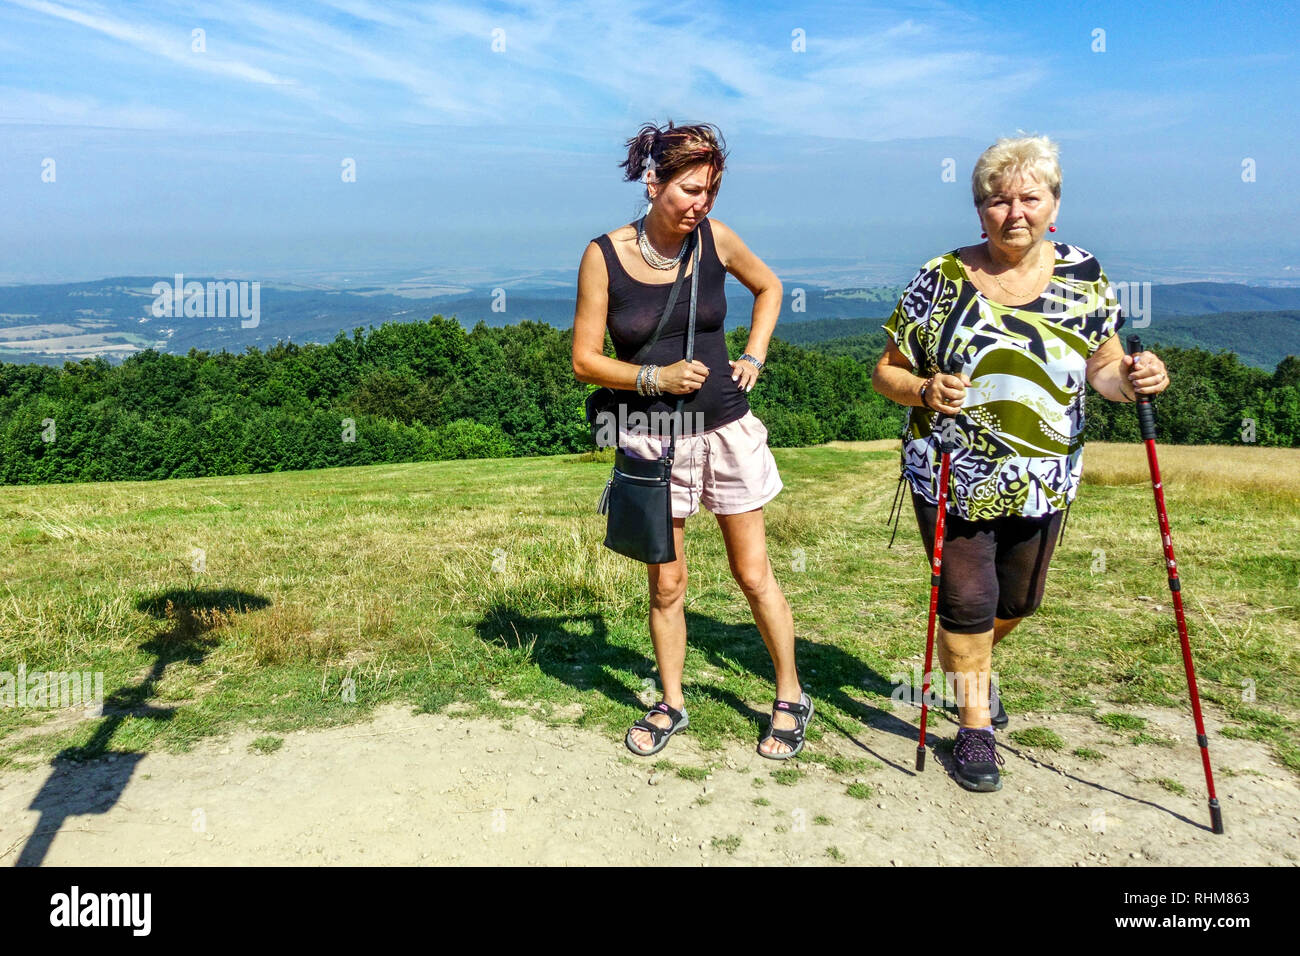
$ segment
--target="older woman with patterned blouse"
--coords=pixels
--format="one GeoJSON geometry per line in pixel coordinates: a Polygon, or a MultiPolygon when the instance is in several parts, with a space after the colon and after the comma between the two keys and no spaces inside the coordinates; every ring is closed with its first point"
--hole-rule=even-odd
{"type": "Polygon", "coordinates": [[[1085,382],[1110,401],[1128,402],[1163,391],[1170,382],[1163,362],[1151,352],[1125,356],[1117,334],[1125,319],[1097,258],[1077,246],[1046,240],[1060,209],[1061,178],[1057,146],[1044,136],[1000,140],[982,154],[972,173],[973,198],[986,242],[963,247],[927,262],[910,282],[885,327],[892,341],[874,370],[873,385],[885,397],[910,407],[902,463],[927,554],[933,550],[939,471],[938,429],[948,428],[954,441],[938,608],[940,662],[957,683],[960,724],[954,755],[957,781],[969,790],[993,791],[1001,788],[992,714],[1007,723],[995,690],[988,687],[992,647],[1039,606],[1063,511],[1076,494],[1081,477],[1085,382]]]}

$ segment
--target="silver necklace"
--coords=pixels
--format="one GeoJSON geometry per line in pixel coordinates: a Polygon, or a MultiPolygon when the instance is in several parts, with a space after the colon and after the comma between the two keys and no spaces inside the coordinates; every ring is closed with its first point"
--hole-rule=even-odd
{"type": "Polygon", "coordinates": [[[669,270],[678,266],[686,248],[686,242],[684,239],[675,257],[666,257],[657,252],[649,242],[645,229],[645,217],[641,217],[637,222],[638,244],[642,255],[647,264],[658,270],[669,270]]]}

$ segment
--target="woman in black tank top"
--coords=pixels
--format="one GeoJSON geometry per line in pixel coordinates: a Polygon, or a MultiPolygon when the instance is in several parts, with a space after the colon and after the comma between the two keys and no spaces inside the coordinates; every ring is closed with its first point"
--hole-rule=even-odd
{"type": "MultiPolygon", "coordinates": [[[[744,593],[776,669],[776,697],[772,720],[758,747],[761,755],[782,760],[800,752],[813,705],[800,686],[795,664],[793,617],[768,560],[762,507],[781,487],[761,423],[752,414],[746,396],[758,379],[780,310],[783,288],[775,275],[725,224],[706,218],[717,196],[726,155],[715,128],[707,125],[676,127],[671,122],[663,129],[646,125],[628,144],[625,179],[646,182],[647,215],[591,241],[581,263],[574,326],[573,367],[578,380],[614,389],[631,431],[640,413],[653,435],[662,436],[678,398],[685,398],[672,479],[675,498],[698,491],[682,475],[683,446],[696,438],[707,447],[713,488],[739,486],[741,499],[752,475],[765,475],[756,504],[739,503],[715,510],[702,492],[699,500],[713,510],[723,534],[732,573],[744,593]],[[692,265],[658,341],[636,365],[630,361],[652,336],[666,306],[685,243],[693,231],[699,236],[700,248],[694,360],[685,362],[692,265]],[[724,336],[726,272],[735,276],[756,296],[745,354],[731,361],[724,336]],[[614,343],[616,359],[603,354],[606,331],[614,343]]],[[[650,626],[664,698],[627,733],[627,747],[641,756],[659,751],[675,731],[687,725],[682,680],[686,638],[684,599],[687,576],[684,546],[684,518],[674,506],[673,529],[677,560],[649,566],[650,626]]]]}
{"type": "MultiPolygon", "coordinates": [[[[659,322],[670,294],[672,282],[650,284],[632,277],[622,263],[609,235],[595,238],[603,256],[608,276],[607,327],[619,361],[629,362],[650,337],[659,322]]],[[[694,351],[694,357],[712,371],[730,371],[724,331],[726,300],[724,292],[725,272],[717,253],[710,220],[704,217],[697,226],[701,250],[694,351]]],[[[725,374],[709,374],[697,390],[685,394],[681,434],[687,434],[689,425],[700,431],[716,428],[741,418],[750,411],[745,393],[725,374]]],[[[667,367],[684,358],[689,319],[689,289],[685,284],[674,308],[657,341],[641,362],[667,367]]],[[[664,396],[641,396],[634,392],[620,398],[628,416],[640,411],[651,424],[667,422],[676,405],[664,396]]],[[[667,436],[666,428],[655,430],[667,436]]]]}

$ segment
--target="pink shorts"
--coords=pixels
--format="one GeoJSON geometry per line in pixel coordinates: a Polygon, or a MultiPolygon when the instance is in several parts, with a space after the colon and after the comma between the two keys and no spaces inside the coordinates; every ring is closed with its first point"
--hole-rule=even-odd
{"type": "MultiPolygon", "coordinates": [[[[768,431],[759,418],[751,410],[739,419],[715,428],[677,439],[671,475],[672,511],[674,518],[683,518],[696,514],[701,504],[715,515],[736,514],[756,509],[773,499],[784,488],[774,458],[767,444],[768,431]]],[[[651,459],[660,457],[668,441],[648,434],[646,429],[619,430],[619,447],[633,457],[651,459]]]]}

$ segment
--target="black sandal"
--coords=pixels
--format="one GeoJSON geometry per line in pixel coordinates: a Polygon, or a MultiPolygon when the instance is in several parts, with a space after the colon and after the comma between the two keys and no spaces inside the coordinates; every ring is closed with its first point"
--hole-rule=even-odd
{"type": "Polygon", "coordinates": [[[803,749],[806,728],[814,713],[813,703],[806,693],[801,693],[800,702],[794,703],[778,699],[774,702],[773,719],[769,726],[769,731],[759,742],[757,750],[760,755],[769,759],[784,760],[794,757],[803,749]],[[791,714],[796,720],[796,727],[788,730],[777,729],[773,726],[777,710],[791,714]],[[772,737],[792,748],[786,752],[770,753],[763,751],[762,744],[772,737]]]}
{"type": "Polygon", "coordinates": [[[689,719],[684,709],[680,711],[669,706],[663,701],[659,701],[643,718],[636,721],[625,737],[625,743],[629,750],[640,756],[654,755],[665,747],[669,738],[676,732],[689,726],[689,719]],[[654,744],[650,750],[643,750],[635,746],[630,734],[635,728],[648,732],[652,737],[654,744]],[[667,728],[659,726],[647,719],[657,713],[666,714],[673,723],[667,728]]]}

